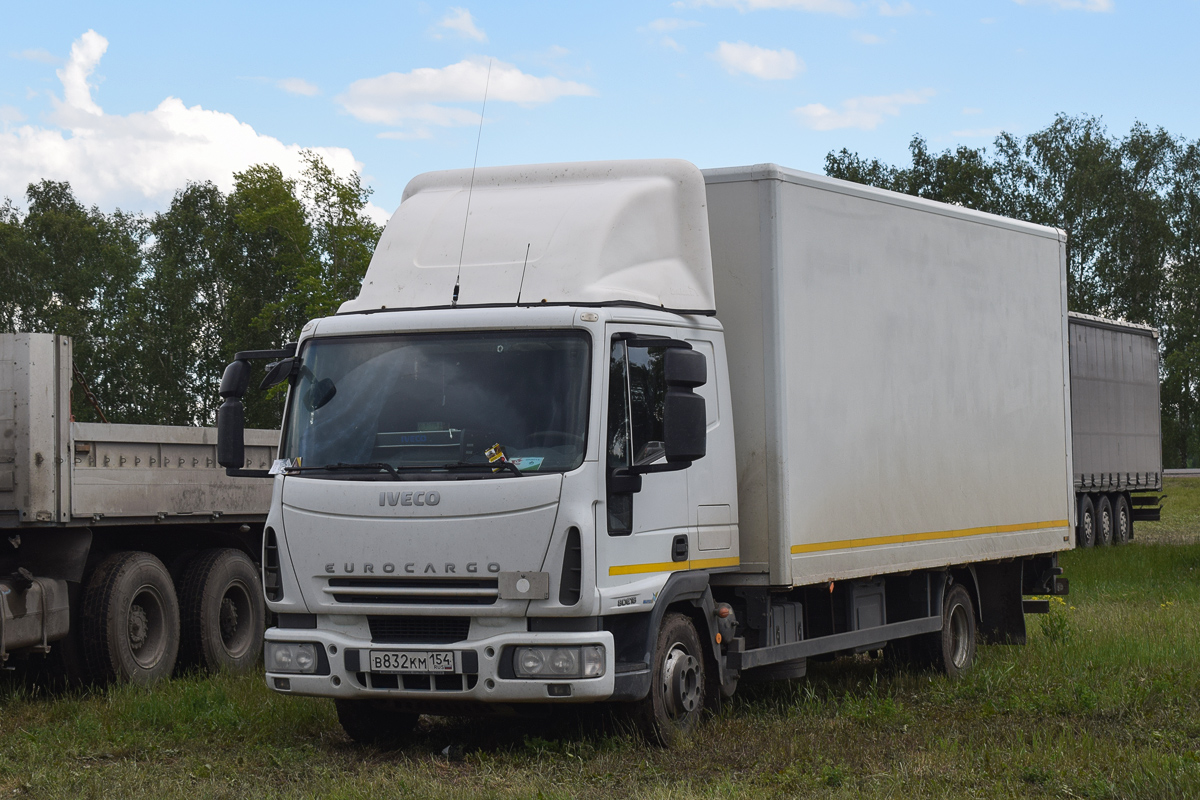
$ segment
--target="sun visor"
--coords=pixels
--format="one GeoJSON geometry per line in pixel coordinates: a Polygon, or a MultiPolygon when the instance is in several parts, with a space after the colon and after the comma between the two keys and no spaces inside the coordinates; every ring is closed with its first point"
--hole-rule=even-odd
{"type": "Polygon", "coordinates": [[[476,170],[472,190],[470,169],[429,173],[414,178],[405,190],[403,201],[387,225],[368,268],[359,297],[341,305],[340,313],[390,309],[452,306],[457,281],[459,306],[535,304],[637,304],[684,312],[712,313],[715,308],[704,181],[701,172],[689,162],[678,160],[644,160],[482,168],[476,170]]]}

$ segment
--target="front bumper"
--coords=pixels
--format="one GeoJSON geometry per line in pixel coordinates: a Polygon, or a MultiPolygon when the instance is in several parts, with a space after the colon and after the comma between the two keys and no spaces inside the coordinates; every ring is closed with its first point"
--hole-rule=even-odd
{"type": "Polygon", "coordinates": [[[265,673],[268,687],[281,693],[347,699],[387,699],[436,703],[440,707],[447,702],[482,703],[559,703],[603,701],[613,695],[615,680],[615,652],[611,631],[535,633],[531,632],[510,632],[445,645],[383,644],[319,627],[314,629],[268,628],[265,637],[267,642],[314,643],[325,655],[319,661],[325,674],[265,673]],[[605,655],[605,674],[596,678],[517,678],[501,663],[516,646],[578,646],[602,644],[605,655]],[[462,676],[410,677],[368,672],[369,650],[452,650],[463,672],[462,676]]]}

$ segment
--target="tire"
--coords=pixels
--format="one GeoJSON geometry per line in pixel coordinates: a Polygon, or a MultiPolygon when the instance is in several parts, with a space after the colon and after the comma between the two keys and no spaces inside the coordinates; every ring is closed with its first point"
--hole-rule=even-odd
{"type": "Polygon", "coordinates": [[[640,730],[649,741],[670,747],[695,728],[705,708],[708,685],[707,666],[698,636],[691,620],[680,613],[668,613],[664,617],[659,630],[655,649],[650,690],[646,698],[636,704],[634,718],[640,730]]]}
{"type": "Polygon", "coordinates": [[[1080,496],[1078,504],[1077,533],[1077,546],[1081,548],[1092,548],[1096,542],[1096,521],[1095,508],[1090,495],[1085,494],[1080,496]]]}
{"type": "Polygon", "coordinates": [[[159,559],[146,552],[119,552],[109,556],[100,563],[88,580],[82,597],[80,622],[84,664],[88,678],[96,683],[127,682],[148,686],[171,675],[176,662],[180,638],[178,601],[168,571],[159,559]]]}
{"type": "Polygon", "coordinates": [[[1123,494],[1115,494],[1111,501],[1113,509],[1113,545],[1120,545],[1127,544],[1132,538],[1132,529],[1133,523],[1130,504],[1128,498],[1123,494]]]}
{"type": "Polygon", "coordinates": [[[957,678],[971,668],[975,659],[977,643],[977,628],[975,611],[970,593],[963,584],[953,584],[943,598],[942,629],[932,641],[937,643],[932,653],[934,666],[953,678],[957,678]]]}
{"type": "Polygon", "coordinates": [[[385,701],[361,700],[335,700],[334,702],[339,722],[347,735],[358,744],[371,745],[398,742],[412,733],[416,726],[419,718],[418,714],[395,711],[387,706],[385,701]]]}
{"type": "Polygon", "coordinates": [[[255,668],[262,652],[265,623],[265,605],[258,570],[247,555],[236,549],[215,549],[201,552],[183,570],[179,588],[181,628],[180,666],[197,666],[211,672],[222,671],[245,672],[255,668]]]}
{"type": "Polygon", "coordinates": [[[1096,504],[1096,545],[1106,547],[1112,544],[1114,523],[1112,506],[1107,496],[1101,495],[1096,504]]]}

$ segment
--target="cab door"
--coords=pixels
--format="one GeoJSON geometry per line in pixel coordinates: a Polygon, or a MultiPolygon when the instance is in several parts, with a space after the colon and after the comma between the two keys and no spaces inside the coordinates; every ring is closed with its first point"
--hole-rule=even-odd
{"type": "MultiPolygon", "coordinates": [[[[604,611],[612,610],[614,601],[622,606],[652,604],[653,596],[669,573],[686,568],[697,549],[688,490],[688,470],[642,473],[639,492],[621,491],[629,487],[608,477],[597,515],[597,586],[605,593],[604,611]],[[628,597],[618,587],[628,587],[628,597]]],[[[609,326],[609,365],[606,391],[605,476],[617,468],[665,464],[663,416],[667,386],[664,373],[665,350],[683,343],[673,330],[646,326],[609,326]]]]}

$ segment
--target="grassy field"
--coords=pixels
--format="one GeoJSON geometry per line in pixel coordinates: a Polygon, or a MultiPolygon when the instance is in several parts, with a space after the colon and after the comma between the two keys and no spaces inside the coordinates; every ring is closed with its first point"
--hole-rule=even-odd
{"type": "Polygon", "coordinates": [[[1024,647],[982,647],[976,669],[957,683],[933,674],[895,674],[879,661],[864,658],[811,666],[806,680],[749,688],[677,751],[653,749],[627,733],[581,719],[561,720],[556,725],[503,719],[463,720],[423,719],[419,743],[395,752],[357,747],[344,738],[328,701],[278,697],[258,677],[183,678],[146,692],[128,687],[53,695],[0,679],[0,795],[40,797],[614,797],[956,797],[1169,798],[1200,797],[1200,480],[1168,481],[1165,521],[1137,526],[1137,541],[1125,548],[1070,552],[1062,559],[1073,593],[1047,616],[1029,617],[1031,643],[1024,647]]]}

